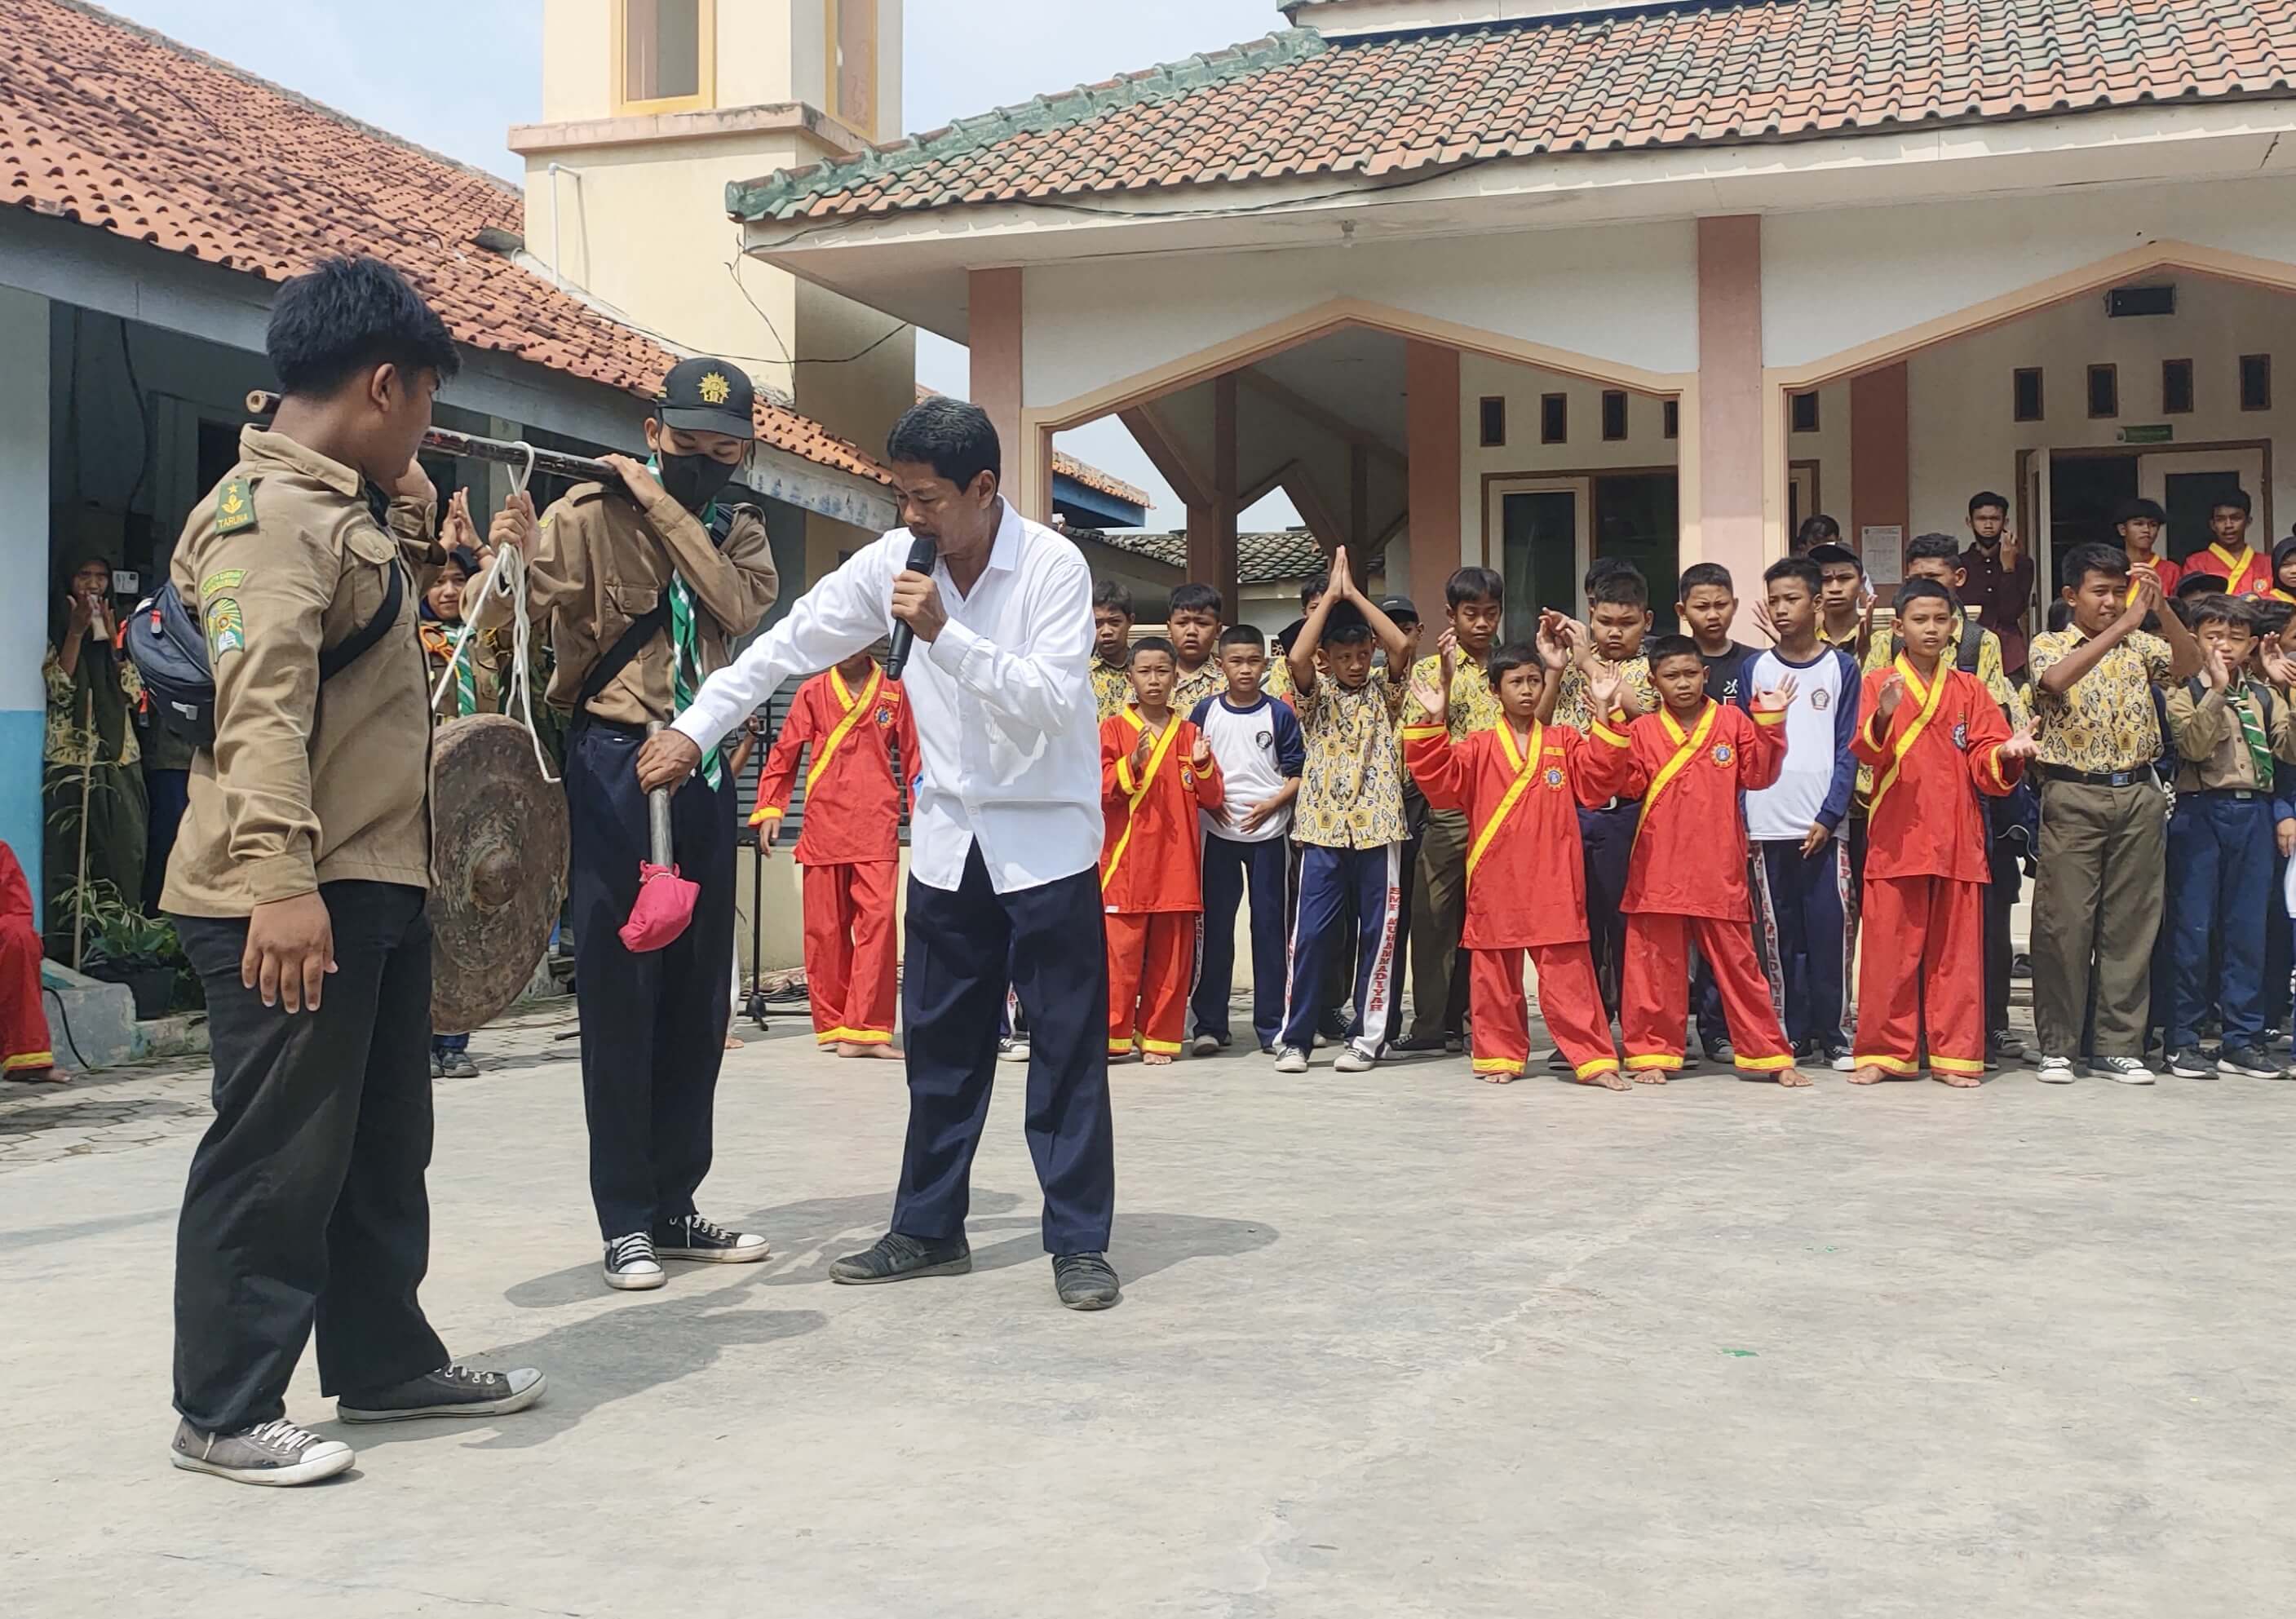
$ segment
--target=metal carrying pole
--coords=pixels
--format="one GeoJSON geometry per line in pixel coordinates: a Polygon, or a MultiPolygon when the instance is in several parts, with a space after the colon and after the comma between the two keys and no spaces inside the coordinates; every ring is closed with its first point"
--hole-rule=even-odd
{"type": "MultiPolygon", "coordinates": [[[[423,434],[422,447],[460,458],[478,460],[525,468],[578,482],[600,481],[619,491],[622,487],[619,473],[606,462],[565,452],[479,437],[434,426],[423,434]]],[[[246,407],[252,416],[267,417],[276,413],[282,396],[266,390],[252,390],[246,397],[246,407]]]]}

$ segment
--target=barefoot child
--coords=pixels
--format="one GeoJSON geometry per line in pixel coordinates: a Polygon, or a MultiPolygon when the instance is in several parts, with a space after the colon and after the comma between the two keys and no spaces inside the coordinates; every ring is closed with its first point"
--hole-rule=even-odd
{"type": "Polygon", "coordinates": [[[1567,659],[1555,615],[1549,613],[1535,652],[1519,644],[1502,647],[1488,660],[1488,678],[1501,712],[1498,725],[1452,740],[1447,724],[1456,653],[1444,653],[1434,674],[1415,670],[1410,693],[1426,719],[1403,731],[1407,762],[1431,805],[1463,813],[1466,830],[1466,903],[1462,949],[1469,954],[1472,1066],[1477,1074],[1494,1083],[1507,1083],[1525,1073],[1530,1055],[1522,971],[1527,951],[1537,972],[1542,1018],[1580,1083],[1625,1089],[1587,947],[1583,860],[1576,811],[1592,756],[1577,731],[1538,720],[1541,695],[1567,659]]]}
{"type": "Polygon", "coordinates": [[[761,772],[751,824],[758,827],[758,856],[768,859],[791,797],[800,750],[809,744],[802,828],[792,856],[803,872],[804,957],[816,1041],[841,1057],[902,1058],[892,1037],[898,1002],[896,904],[901,785],[891,754],[898,747],[900,776],[914,777],[920,755],[913,720],[900,685],[888,678],[865,650],[801,686],[761,772]]]}
{"type": "Polygon", "coordinates": [[[1707,664],[1697,642],[1668,635],[1649,648],[1650,672],[1661,703],[1659,711],[1625,723],[1620,710],[1620,681],[1607,669],[1596,677],[1595,743],[1589,795],[1640,796],[1644,806],[1622,906],[1628,923],[1622,1022],[1628,1072],[1638,1081],[1658,1083],[1683,1065],[1691,947],[1694,942],[1714,974],[1734,1062],[1742,1076],[1801,1087],[1810,1081],[1796,1069],[1753,953],[1746,879],[1747,842],[1737,795],[1775,782],[1784,753],[1783,719],[1798,689],[1792,677],[1753,697],[1751,711],[1707,696],[1707,664]]]}
{"type": "Polygon", "coordinates": [[[1105,834],[1101,868],[1110,982],[1108,1051],[1111,1058],[1130,1056],[1137,1048],[1149,1065],[1167,1065],[1182,1048],[1194,950],[1196,921],[1202,909],[1198,810],[1219,810],[1226,794],[1210,747],[1193,725],[1171,709],[1177,662],[1171,642],[1152,636],[1132,645],[1128,661],[1135,703],[1101,725],[1105,834]]]}
{"type": "Polygon", "coordinates": [[[1976,676],[1956,667],[1949,652],[1957,628],[1958,606],[1950,590],[1935,580],[1916,578],[1898,589],[1893,612],[1904,644],[1892,666],[1865,675],[1852,749],[1874,772],[1865,902],[1866,935],[1859,968],[1854,1084],[1917,1073],[1924,1048],[1932,1076],[1950,1087],[1976,1087],[1984,1072],[1986,1029],[1983,972],[1984,887],[1991,879],[1980,794],[2007,796],[2037,750],[2029,728],[2011,734],[1997,701],[1976,676]]]}

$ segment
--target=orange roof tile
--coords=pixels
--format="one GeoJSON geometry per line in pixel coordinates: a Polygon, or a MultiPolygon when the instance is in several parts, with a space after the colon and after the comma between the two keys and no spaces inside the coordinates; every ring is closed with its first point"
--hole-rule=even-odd
{"type": "MultiPolygon", "coordinates": [[[[500,255],[474,245],[480,229],[522,230],[521,196],[515,186],[364,124],[77,0],[0,0],[0,202],[90,226],[273,281],[296,274],[323,254],[364,252],[389,259],[416,284],[461,344],[510,355],[650,399],[675,354],[500,255]]],[[[760,398],[756,415],[760,440],[818,464],[880,481],[885,476],[871,457],[809,419],[760,398]]]]}
{"type": "Polygon", "coordinates": [[[749,220],[873,216],[1022,199],[1089,210],[1087,196],[1329,175],[1374,178],[1546,153],[1809,137],[2132,106],[2145,102],[2296,94],[2295,0],[1708,0],[1704,2],[1327,41],[1310,27],[993,112],[838,162],[815,165],[728,188],[729,208],[749,220]]]}

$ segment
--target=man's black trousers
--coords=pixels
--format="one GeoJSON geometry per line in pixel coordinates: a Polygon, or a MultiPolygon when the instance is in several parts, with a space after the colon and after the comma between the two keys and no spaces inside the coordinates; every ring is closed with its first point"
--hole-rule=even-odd
{"type": "Polygon", "coordinates": [[[969,1171],[988,1112],[997,1061],[997,1036],[1008,973],[1030,1032],[1024,1130],[1045,1198],[1042,1225],[1045,1250],[1054,1254],[1106,1250],[1111,1228],[1114,1192],[1112,1130],[1106,1055],[1108,984],[1103,916],[1096,867],[1041,885],[1000,895],[994,890],[976,844],[954,892],[908,880],[906,942],[902,991],[910,1114],[892,1230],[924,1240],[946,1240],[962,1233],[969,1206],[969,1171]]]}
{"type": "Polygon", "coordinates": [[[319,1010],[290,1015],[241,983],[246,920],[176,917],[179,939],[205,987],[214,1072],[215,1119],[194,1152],[179,1223],[176,1286],[175,1407],[198,1428],[221,1434],[283,1417],[284,1391],[315,1325],[323,1393],[375,1391],[444,1366],[448,1357],[416,1302],[428,1260],[429,1212],[424,1179],[432,1144],[430,1044],[431,942],[422,890],[398,884],[340,881],[319,890],[331,915],[337,970],[325,980],[319,1010]]]}
{"type": "Polygon", "coordinates": [[[647,804],[634,772],[642,731],[589,720],[570,733],[564,781],[570,813],[570,912],[573,928],[582,1067],[594,1201],[603,1237],[611,1240],[694,1212],[694,1193],[709,1170],[713,1150],[714,1097],[728,1030],[734,908],[734,788],[729,775],[713,790],[697,772],[672,798],[674,859],[682,875],[701,886],[690,926],[665,949],[638,954],[625,949],[618,934],[635,901],[649,846],[647,804]]]}

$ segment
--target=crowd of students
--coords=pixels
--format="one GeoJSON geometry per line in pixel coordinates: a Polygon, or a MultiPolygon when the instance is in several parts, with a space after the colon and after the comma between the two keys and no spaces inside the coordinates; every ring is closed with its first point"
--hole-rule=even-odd
{"type": "MultiPolygon", "coordinates": [[[[2039,1079],[2151,1081],[2157,1056],[2177,1075],[2282,1077],[2271,1044],[2285,1017],[2290,932],[2279,884],[2296,840],[2296,772],[2281,795],[2276,761],[2296,761],[2295,660],[2281,644],[2296,596],[2296,539],[2266,557],[2247,545],[2248,497],[2218,502],[2210,547],[2178,563],[2157,554],[2166,518],[2142,500],[2119,513],[2119,542],[2071,549],[2044,632],[2027,636],[2034,564],[2007,525],[2007,501],[1988,491],[1969,502],[1972,544],[1930,533],[1909,543],[1885,618],[1864,563],[1821,515],[1765,573],[1749,616],[1768,645],[1734,640],[1742,603],[1727,569],[1701,563],[1676,584],[1677,634],[1652,636],[1650,582],[1624,562],[1599,561],[1584,579],[1585,620],[1544,612],[1529,641],[1500,644],[1505,582],[1480,566],[1451,575],[1433,648],[1410,601],[1367,595],[1345,551],[1302,594],[1302,618],[1276,637],[1226,622],[1219,593],[1193,582],[1172,592],[1163,633],[1138,637],[1129,593],[1104,580],[1095,596],[1106,837],[1101,869],[1110,964],[1109,1056],[1157,1065],[1229,1048],[1237,909],[1249,905],[1252,1042],[1286,1073],[1330,1044],[1341,1072],[1367,1071],[1391,1051],[1466,1051],[1478,1075],[1504,1083],[1532,1069],[1527,964],[1556,1067],[1593,1086],[1659,1081],[1698,1059],[1793,1087],[1824,1066],[1863,1083],[1923,1073],[1960,1088],[2027,1052],[2010,1029],[2011,911],[2029,869],[2037,880],[2030,945],[2039,1079]],[[1406,1028],[1399,982],[1408,956],[1414,1014],[1406,1028]]],[[[824,1042],[884,1038],[890,883],[808,911],[808,977],[849,986],[856,945],[869,958],[870,1012],[824,1011],[824,1042]]],[[[816,732],[875,703],[839,689],[816,732]]],[[[863,776],[882,787],[891,826],[893,777],[874,760],[863,776]]]]}

